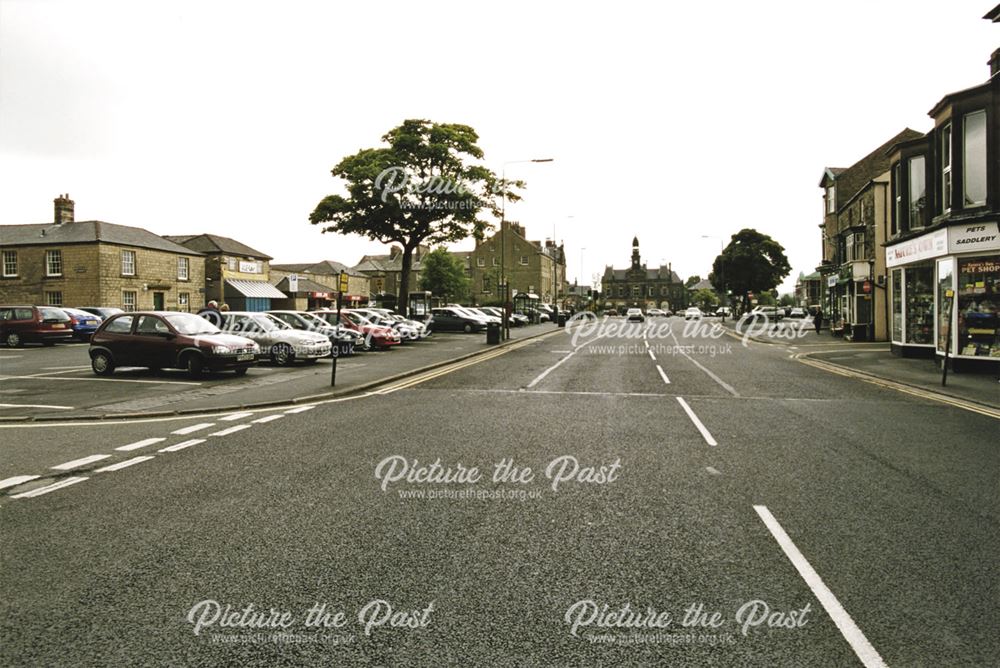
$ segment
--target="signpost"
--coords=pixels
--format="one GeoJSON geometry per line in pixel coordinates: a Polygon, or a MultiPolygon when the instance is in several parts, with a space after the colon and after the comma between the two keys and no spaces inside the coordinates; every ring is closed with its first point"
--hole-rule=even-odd
{"type": "Polygon", "coordinates": [[[288,276],[288,291],[293,294],[298,292],[298,275],[293,273],[288,276]]]}
{"type": "MultiPolygon", "coordinates": [[[[337,331],[341,331],[341,312],[343,297],[348,288],[348,275],[342,271],[339,275],[339,282],[337,296],[337,331]]],[[[331,369],[331,387],[335,386],[337,367],[337,362],[339,355],[339,342],[331,347],[332,362],[331,369]]]]}

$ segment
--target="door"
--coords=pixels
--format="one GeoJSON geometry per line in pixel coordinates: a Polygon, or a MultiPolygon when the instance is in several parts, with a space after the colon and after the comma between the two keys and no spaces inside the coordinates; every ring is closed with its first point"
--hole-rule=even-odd
{"type": "Polygon", "coordinates": [[[129,355],[129,360],[132,365],[154,368],[172,367],[175,361],[174,357],[175,347],[174,341],[175,337],[166,323],[159,317],[148,315],[141,315],[137,321],[132,351],[129,355]]]}
{"type": "Polygon", "coordinates": [[[163,292],[153,292],[153,310],[160,311],[165,310],[165,301],[163,292]]]}

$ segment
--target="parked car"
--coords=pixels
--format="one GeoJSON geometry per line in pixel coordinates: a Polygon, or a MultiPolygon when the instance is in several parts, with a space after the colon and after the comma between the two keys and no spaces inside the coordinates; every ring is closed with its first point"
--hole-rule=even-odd
{"type": "Polygon", "coordinates": [[[783,310],[775,306],[756,306],[748,315],[748,317],[763,315],[773,321],[780,320],[783,315],[783,310]]]}
{"type": "Polygon", "coordinates": [[[806,318],[806,312],[804,308],[798,307],[792,307],[787,317],[796,318],[806,318]]]}
{"type": "Polygon", "coordinates": [[[701,319],[703,316],[702,312],[696,307],[688,307],[684,312],[684,320],[701,319]]]}
{"type": "Polygon", "coordinates": [[[45,306],[21,305],[0,306],[0,339],[9,347],[19,347],[25,343],[34,342],[49,346],[60,341],[67,341],[74,338],[71,317],[60,308],[45,306]]]}
{"type": "Polygon", "coordinates": [[[486,320],[487,323],[493,323],[498,325],[502,324],[502,313],[499,315],[495,315],[484,310],[484,309],[476,307],[463,307],[463,311],[470,313],[474,316],[478,316],[486,320]]]}
{"type": "Polygon", "coordinates": [[[648,309],[646,313],[647,317],[662,317],[666,316],[666,312],[658,308],[652,308],[648,309]]]}
{"type": "Polygon", "coordinates": [[[344,310],[340,314],[340,319],[338,323],[336,310],[325,309],[312,312],[330,324],[339,324],[362,335],[364,339],[363,350],[369,350],[376,348],[385,350],[401,342],[399,335],[394,329],[374,324],[359,314],[344,310]]]}
{"type": "Polygon", "coordinates": [[[405,317],[389,309],[377,308],[370,307],[366,309],[380,315],[383,320],[393,323],[398,323],[393,327],[400,333],[402,338],[403,334],[399,326],[409,328],[415,331],[416,336],[413,340],[425,338],[431,334],[431,330],[425,323],[405,317]]]}
{"type": "Polygon", "coordinates": [[[280,365],[292,365],[297,359],[313,364],[320,358],[330,355],[332,346],[329,339],[321,333],[297,330],[271,315],[259,312],[222,312],[222,331],[251,339],[259,345],[262,357],[267,357],[274,363],[280,365]]]}
{"type": "Polygon", "coordinates": [[[715,315],[721,317],[731,317],[732,312],[730,307],[720,307],[715,310],[715,315]]]}
{"type": "Polygon", "coordinates": [[[361,349],[364,345],[364,338],[360,333],[328,323],[312,313],[290,310],[273,310],[266,312],[277,318],[294,329],[298,330],[315,332],[327,337],[331,344],[337,348],[338,356],[350,356],[356,348],[361,349]]]}
{"type": "Polygon", "coordinates": [[[604,315],[607,316],[617,316],[619,315],[617,310],[612,308],[613,309],[609,309],[605,310],[604,315]]]}
{"type": "Polygon", "coordinates": [[[98,328],[103,319],[91,313],[77,309],[62,307],[61,309],[69,315],[71,319],[71,327],[74,333],[74,337],[83,342],[89,341],[93,334],[98,328]]]}
{"type": "MultiPolygon", "coordinates": [[[[529,324],[529,318],[523,314],[519,313],[511,313],[509,317],[509,326],[520,327],[529,324]]],[[[503,316],[503,310],[498,307],[480,307],[479,310],[489,314],[502,320],[503,316]]]]}
{"type": "Polygon", "coordinates": [[[628,322],[644,322],[645,318],[641,309],[632,307],[628,309],[626,313],[626,318],[628,322]]]}
{"type": "Polygon", "coordinates": [[[418,340],[422,329],[422,325],[417,326],[413,326],[389,317],[387,313],[380,309],[368,308],[361,308],[359,309],[351,309],[351,312],[358,313],[375,325],[391,328],[399,334],[401,342],[418,340]]]}
{"type": "Polygon", "coordinates": [[[176,368],[186,369],[191,377],[199,377],[204,370],[215,371],[232,370],[238,375],[244,375],[249,367],[255,364],[259,353],[259,346],[250,339],[223,333],[214,325],[199,316],[187,313],[150,311],[123,313],[111,316],[105,320],[91,338],[89,353],[94,373],[104,376],[111,375],[117,367],[147,367],[151,369],[176,368]]]}
{"type": "Polygon", "coordinates": [[[97,307],[85,306],[83,307],[74,307],[80,310],[90,313],[99,317],[102,321],[113,315],[124,312],[123,309],[112,307],[97,307]]]}
{"type": "Polygon", "coordinates": [[[465,313],[453,307],[440,307],[431,309],[434,329],[440,331],[463,331],[467,333],[479,332],[485,329],[487,325],[487,321],[482,317],[476,317],[470,314],[465,313]]]}

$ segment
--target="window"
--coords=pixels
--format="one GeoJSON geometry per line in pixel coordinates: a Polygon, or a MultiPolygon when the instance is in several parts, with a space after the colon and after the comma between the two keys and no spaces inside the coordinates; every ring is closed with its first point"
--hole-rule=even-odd
{"type": "Polygon", "coordinates": [[[640,287],[638,286],[632,286],[632,296],[636,298],[640,296],[640,287]]]}
{"type": "Polygon", "coordinates": [[[924,212],[926,201],[926,186],[925,157],[917,156],[909,159],[908,163],[909,185],[909,197],[908,220],[910,229],[923,227],[925,223],[924,212]]]}
{"type": "Polygon", "coordinates": [[[126,311],[132,311],[136,310],[137,296],[137,291],[123,291],[122,296],[122,308],[126,311]]]}
{"type": "Polygon", "coordinates": [[[3,277],[17,277],[17,251],[3,251],[2,256],[2,273],[3,277]]]}
{"type": "Polygon", "coordinates": [[[467,255],[464,259],[466,269],[471,267],[471,257],[467,255]]]}
{"type": "Polygon", "coordinates": [[[495,246],[494,244],[490,244],[489,247],[489,251],[491,252],[495,252],[495,246]]]}
{"type": "Polygon", "coordinates": [[[189,274],[190,262],[189,258],[184,257],[180,257],[178,260],[178,267],[177,274],[178,280],[189,280],[189,274]]]}
{"type": "Polygon", "coordinates": [[[826,213],[831,214],[836,212],[836,191],[835,186],[828,186],[826,189],[826,213]]]}
{"type": "Polygon", "coordinates": [[[667,286],[661,286],[661,296],[665,297],[669,294],[667,286]]]}
{"type": "Polygon", "coordinates": [[[129,315],[115,317],[105,328],[104,331],[108,333],[128,333],[131,328],[133,320],[133,316],[129,315]]]}
{"type": "Polygon", "coordinates": [[[903,229],[902,200],[901,163],[896,163],[893,167],[892,186],[894,194],[894,202],[893,217],[891,223],[891,235],[894,236],[903,229]]]}
{"type": "Polygon", "coordinates": [[[491,290],[491,276],[483,276],[482,283],[482,293],[489,293],[491,290]]]}
{"type": "Polygon", "coordinates": [[[519,260],[519,264],[527,266],[529,262],[529,259],[527,255],[521,255],[519,260]]]}
{"type": "Polygon", "coordinates": [[[135,251],[125,250],[121,250],[121,273],[125,276],[134,276],[136,272],[136,258],[135,251]]]}
{"type": "MultiPolygon", "coordinates": [[[[954,319],[954,298],[948,299],[947,292],[952,289],[955,259],[949,257],[937,261],[938,284],[937,289],[937,350],[941,352],[945,351],[947,339],[953,334],[952,323],[954,319]]],[[[950,353],[955,354],[953,347],[950,353]]]]}
{"type": "Polygon", "coordinates": [[[903,301],[902,292],[902,269],[894,269],[892,272],[891,297],[892,321],[892,332],[891,339],[893,342],[902,343],[903,320],[902,305],[903,301]]]}
{"type": "Polygon", "coordinates": [[[979,206],[986,204],[987,188],[986,182],[987,162],[986,139],[986,113],[983,109],[965,115],[963,130],[963,203],[964,207],[979,206]]]}
{"type": "Polygon", "coordinates": [[[170,331],[165,322],[158,317],[146,315],[139,318],[135,334],[146,335],[170,334],[170,331]]]}
{"type": "Polygon", "coordinates": [[[478,257],[477,260],[477,266],[480,267],[485,267],[486,265],[486,261],[484,257],[478,257]]]}
{"type": "Polygon", "coordinates": [[[654,297],[655,295],[655,287],[651,285],[649,287],[648,285],[647,296],[650,297],[654,297]]]}
{"type": "Polygon", "coordinates": [[[237,270],[236,269],[236,259],[234,258],[228,258],[227,260],[227,264],[228,270],[233,271],[237,270]]]}
{"type": "Polygon", "coordinates": [[[499,264],[499,260],[495,257],[493,257],[492,260],[492,265],[494,266],[498,266],[499,264]]]}
{"type": "Polygon", "coordinates": [[[852,234],[847,234],[846,261],[861,261],[867,259],[865,251],[865,232],[857,232],[852,234]]]}
{"type": "Polygon", "coordinates": [[[189,293],[184,292],[180,292],[178,295],[178,309],[182,311],[189,312],[189,293]]]}
{"type": "Polygon", "coordinates": [[[941,213],[949,211],[951,206],[952,188],[952,183],[951,164],[952,160],[951,139],[951,125],[949,124],[942,127],[941,142],[942,187],[941,213]]]}
{"type": "Polygon", "coordinates": [[[957,355],[995,358],[1000,357],[1000,260],[995,256],[960,258],[957,289],[957,355]]]}
{"type": "Polygon", "coordinates": [[[62,258],[60,250],[46,250],[46,276],[62,276],[62,258]]]}
{"type": "Polygon", "coordinates": [[[618,296],[620,297],[624,297],[625,293],[624,287],[620,286],[618,288],[618,296]]]}
{"type": "Polygon", "coordinates": [[[50,306],[63,306],[63,295],[61,291],[47,291],[46,294],[46,304],[50,306]]]}

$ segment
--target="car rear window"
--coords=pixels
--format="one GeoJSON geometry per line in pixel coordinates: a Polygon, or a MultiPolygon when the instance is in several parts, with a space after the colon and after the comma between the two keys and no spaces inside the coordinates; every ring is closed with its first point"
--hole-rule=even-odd
{"type": "Polygon", "coordinates": [[[39,307],[38,311],[41,316],[43,322],[67,322],[71,319],[65,312],[57,308],[39,307]]]}
{"type": "Polygon", "coordinates": [[[133,316],[129,315],[125,315],[110,320],[104,330],[104,332],[119,333],[128,333],[132,327],[133,316]]]}

